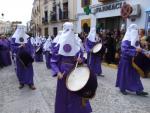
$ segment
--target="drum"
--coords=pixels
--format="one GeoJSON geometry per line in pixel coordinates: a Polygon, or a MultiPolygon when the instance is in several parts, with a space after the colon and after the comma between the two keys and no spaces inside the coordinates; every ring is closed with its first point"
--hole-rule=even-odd
{"type": "Polygon", "coordinates": [[[92,50],[94,52],[92,53],[96,53],[99,52],[102,48],[102,43],[99,43],[95,45],[92,50]]]}
{"type": "Polygon", "coordinates": [[[88,98],[93,98],[95,94],[97,87],[98,83],[97,85],[97,80],[96,76],[92,75],[90,72],[89,68],[87,67],[77,67],[77,68],[73,70],[67,78],[66,81],[66,85],[68,89],[69,90],[75,93],[81,97],[88,98]]]}
{"type": "Polygon", "coordinates": [[[144,54],[140,53],[138,55],[133,58],[132,64],[133,66],[142,77],[148,76],[147,75],[149,72],[150,74],[150,59],[145,56],[144,54]]]}
{"type": "Polygon", "coordinates": [[[42,48],[40,47],[38,47],[35,52],[37,54],[41,54],[42,52],[42,48]]]}
{"type": "Polygon", "coordinates": [[[28,67],[28,65],[34,62],[34,60],[31,55],[27,52],[25,51],[21,51],[23,52],[20,52],[18,56],[20,61],[23,65],[24,67],[28,67]]]}

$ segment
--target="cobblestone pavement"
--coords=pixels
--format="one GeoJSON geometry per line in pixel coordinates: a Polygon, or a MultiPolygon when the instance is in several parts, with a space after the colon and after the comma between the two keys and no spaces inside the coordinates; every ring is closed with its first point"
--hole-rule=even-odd
{"type": "MultiPolygon", "coordinates": [[[[4,68],[0,70],[0,113],[54,113],[55,90],[56,88],[56,78],[51,77],[50,72],[50,70],[47,70],[44,63],[34,63],[34,67],[35,75],[34,77],[37,90],[33,91],[26,87],[21,90],[18,89],[18,82],[14,71],[13,66],[11,66],[4,68]]],[[[103,72],[105,75],[105,77],[98,77],[98,81],[99,85],[96,96],[95,98],[91,100],[91,104],[93,109],[93,113],[150,113],[150,96],[146,97],[141,97],[134,95],[136,94],[132,94],[125,96],[121,94],[120,94],[119,90],[115,87],[116,73],[116,69],[108,68],[110,67],[104,67],[103,65],[103,72]]],[[[150,79],[142,79],[143,84],[146,92],[147,90],[150,94],[150,79]]]]}

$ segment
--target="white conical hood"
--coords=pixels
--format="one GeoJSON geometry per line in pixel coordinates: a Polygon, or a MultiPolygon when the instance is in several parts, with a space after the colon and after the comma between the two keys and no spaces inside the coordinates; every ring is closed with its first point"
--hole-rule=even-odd
{"type": "Polygon", "coordinates": [[[29,36],[25,33],[25,26],[21,25],[18,25],[16,30],[12,37],[13,38],[15,38],[15,43],[19,43],[19,44],[23,43],[27,43],[27,40],[29,36]]]}
{"type": "Polygon", "coordinates": [[[50,36],[49,37],[44,44],[44,47],[43,47],[45,51],[50,51],[50,48],[52,44],[52,40],[50,36]]]}
{"type": "Polygon", "coordinates": [[[38,37],[37,35],[35,42],[36,46],[40,46],[42,44],[41,37],[38,37]]]}
{"type": "Polygon", "coordinates": [[[135,24],[131,24],[127,29],[127,30],[124,37],[122,41],[123,41],[127,40],[131,42],[131,46],[135,47],[139,47],[140,46],[136,43],[139,42],[138,28],[139,27],[135,24]]]}
{"type": "Polygon", "coordinates": [[[34,37],[30,37],[32,38],[29,40],[31,40],[31,44],[34,45],[36,41],[34,37]]]}
{"type": "Polygon", "coordinates": [[[58,54],[65,56],[75,56],[78,51],[79,53],[80,47],[80,46],[76,37],[73,30],[73,24],[69,22],[66,22],[66,24],[65,22],[63,26],[66,28],[63,28],[63,31],[61,35],[57,44],[58,45],[60,45],[59,49],[58,54]]]}
{"type": "Polygon", "coordinates": [[[90,30],[89,34],[87,38],[92,42],[96,42],[96,31],[95,27],[92,27],[90,30]]]}
{"type": "Polygon", "coordinates": [[[59,31],[57,35],[53,40],[53,43],[57,43],[62,33],[62,31],[59,31]]]}

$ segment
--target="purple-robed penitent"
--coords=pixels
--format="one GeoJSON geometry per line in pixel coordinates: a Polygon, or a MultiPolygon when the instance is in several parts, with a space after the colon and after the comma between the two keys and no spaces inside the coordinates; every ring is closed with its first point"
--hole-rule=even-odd
{"type": "Polygon", "coordinates": [[[21,63],[18,55],[22,52],[24,51],[28,52],[31,56],[33,55],[32,51],[33,53],[33,48],[29,42],[26,44],[25,43],[25,47],[21,48],[19,48],[19,44],[17,44],[14,46],[13,47],[14,50],[17,56],[16,57],[16,66],[17,64],[16,70],[17,76],[20,84],[25,84],[32,85],[34,84],[33,79],[34,73],[32,63],[31,63],[27,66],[26,67],[21,63]]]}
{"type": "Polygon", "coordinates": [[[96,42],[91,42],[87,37],[85,44],[85,48],[87,52],[87,63],[89,67],[94,74],[100,75],[102,73],[101,64],[101,59],[100,55],[92,53],[90,51],[96,44],[96,42]]]}
{"type": "Polygon", "coordinates": [[[53,54],[57,54],[58,52],[59,46],[55,46],[58,44],[56,43],[52,43],[51,50],[51,51],[53,54]]]}
{"type": "MultiPolygon", "coordinates": [[[[60,73],[65,73],[62,79],[58,79],[57,82],[56,98],[55,105],[55,113],[88,113],[92,112],[92,111],[89,101],[87,101],[86,106],[83,106],[82,103],[82,98],[72,92],[69,91],[66,86],[66,79],[67,75],[71,72],[70,71],[75,67],[76,61],[75,59],[78,57],[72,56],[65,56],[54,54],[57,53],[57,51],[53,51],[54,53],[53,55],[52,53],[51,63],[51,67],[54,72],[55,70],[55,73],[62,72],[60,73]]],[[[57,49],[55,48],[55,50],[59,50],[57,49]]]]}
{"type": "Polygon", "coordinates": [[[6,66],[11,65],[12,61],[11,63],[10,50],[10,45],[9,41],[5,39],[1,39],[0,42],[1,49],[0,52],[1,56],[1,60],[4,66],[6,66]]]}
{"type": "Polygon", "coordinates": [[[132,59],[136,54],[136,48],[132,46],[131,47],[131,42],[129,41],[123,41],[121,47],[121,57],[120,62],[118,68],[117,78],[116,83],[116,87],[119,87],[121,91],[123,91],[127,90],[136,92],[137,91],[143,91],[143,87],[140,79],[140,76],[132,65],[132,59]]]}
{"type": "Polygon", "coordinates": [[[10,46],[11,44],[10,48],[11,47],[12,58],[14,66],[15,71],[16,73],[16,51],[17,53],[16,48],[20,45],[16,43],[15,42],[15,38],[12,37],[10,41],[10,46]]]}
{"type": "Polygon", "coordinates": [[[49,51],[45,51],[45,55],[46,65],[47,69],[50,69],[51,68],[50,63],[50,61],[51,55],[49,51]]]}
{"type": "Polygon", "coordinates": [[[31,42],[31,38],[28,38],[28,43],[30,50],[31,56],[34,57],[34,51],[35,53],[34,47],[31,42]]]}
{"type": "Polygon", "coordinates": [[[51,54],[52,47],[50,45],[48,50],[45,50],[44,54],[45,53],[46,66],[48,70],[49,69],[51,68],[50,64],[51,54]]]}
{"type": "Polygon", "coordinates": [[[15,44],[16,46],[15,39],[16,38],[11,38],[10,42],[11,46],[11,50],[12,54],[15,53],[14,48],[15,44]]]}
{"type": "MultiPolygon", "coordinates": [[[[43,62],[43,52],[37,54],[35,53],[35,57],[34,58],[36,62],[43,62]]],[[[35,50],[36,52],[36,49],[40,48],[37,46],[36,45],[35,50]]],[[[42,45],[40,47],[43,48],[42,45]]]]}

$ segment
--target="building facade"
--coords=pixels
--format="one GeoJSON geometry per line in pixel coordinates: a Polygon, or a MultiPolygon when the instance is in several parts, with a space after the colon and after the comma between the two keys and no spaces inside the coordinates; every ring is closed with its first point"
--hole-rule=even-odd
{"type": "Polygon", "coordinates": [[[15,32],[16,29],[18,24],[22,24],[22,22],[20,21],[12,21],[11,23],[12,33],[15,32]]]}
{"type": "Polygon", "coordinates": [[[41,12],[43,0],[34,0],[33,5],[31,16],[31,21],[30,26],[31,24],[31,31],[34,36],[39,35],[41,35],[42,31],[42,10],[41,12]]]}
{"type": "Polygon", "coordinates": [[[9,34],[9,36],[12,32],[12,26],[11,28],[12,23],[8,21],[0,21],[0,34],[5,34],[5,35],[9,34]]]}
{"type": "Polygon", "coordinates": [[[93,26],[97,28],[97,30],[104,30],[108,29],[111,30],[116,29],[120,29],[122,25],[125,25],[125,27],[132,23],[136,23],[140,28],[144,28],[146,27],[147,15],[145,11],[150,7],[150,2],[147,1],[149,0],[77,0],[77,16],[78,20],[77,25],[77,32],[80,33],[81,31],[88,32],[89,32],[91,26],[92,28],[93,26]],[[121,9],[124,4],[125,2],[131,6],[133,10],[128,19],[123,19],[121,15],[121,9]],[[86,15],[85,11],[85,7],[88,6],[90,7],[91,13],[88,15],[86,15]]]}
{"type": "MultiPolygon", "coordinates": [[[[61,30],[62,30],[62,26],[64,22],[69,21],[69,22],[73,22],[75,26],[73,27],[76,28],[77,28],[77,22],[76,15],[77,9],[76,4],[77,4],[76,0],[34,0],[32,12],[32,23],[31,21],[32,28],[34,32],[34,34],[39,34],[43,36],[53,35],[56,36],[58,31],[61,30]],[[37,10],[38,8],[39,10],[39,11],[37,10]],[[40,30],[38,28],[39,26],[40,30]]],[[[76,29],[75,30],[76,32],[76,29]]]]}

